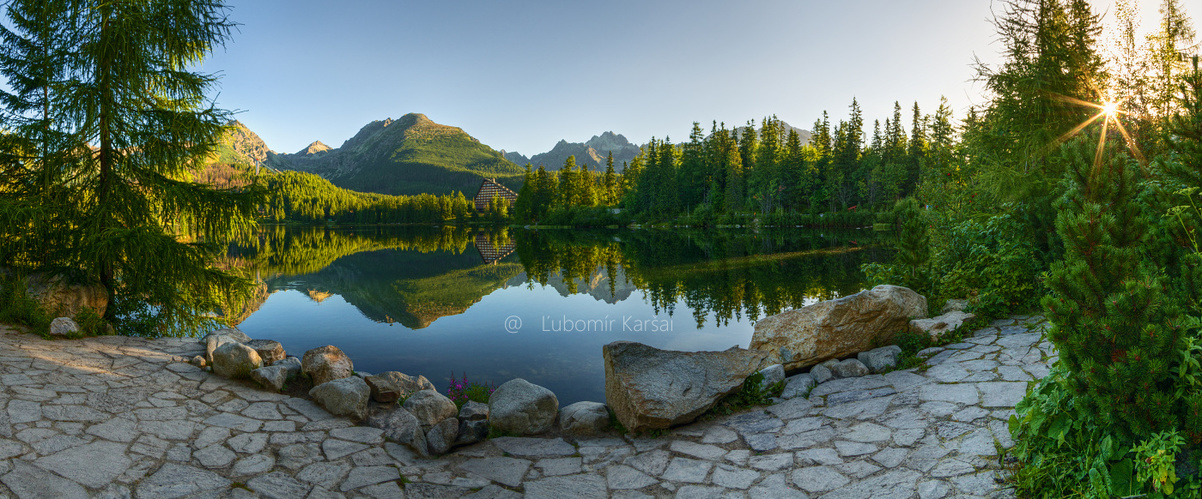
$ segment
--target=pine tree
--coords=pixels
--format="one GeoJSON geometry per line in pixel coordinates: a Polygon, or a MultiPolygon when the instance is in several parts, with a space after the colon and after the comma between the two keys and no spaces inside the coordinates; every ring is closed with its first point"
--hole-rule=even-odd
{"type": "Polygon", "coordinates": [[[607,155],[606,166],[606,170],[603,179],[603,189],[602,204],[609,206],[614,206],[620,198],[619,187],[619,181],[616,173],[614,169],[614,163],[612,151],[607,155]]]}
{"type": "Polygon", "coordinates": [[[1042,300],[1053,326],[1048,335],[1058,348],[1061,362],[1070,372],[1067,383],[1085,413],[1095,414],[1106,429],[1128,439],[1173,428],[1177,416],[1173,392],[1164,388],[1172,384],[1171,362],[1179,356],[1184,330],[1180,324],[1182,310],[1167,290],[1165,275],[1146,256],[1148,227],[1154,223],[1136,201],[1141,188],[1139,164],[1125,156],[1103,151],[1107,157],[1095,165],[1095,139],[1086,136],[1066,148],[1070,186],[1057,205],[1056,229],[1066,246],[1063,261],[1053,262],[1046,282],[1052,293],[1042,300]]]}
{"type": "MultiPolygon", "coordinates": [[[[212,325],[212,315],[239,290],[246,291],[248,282],[217,268],[213,263],[231,237],[248,235],[254,226],[254,210],[263,196],[254,185],[224,190],[191,181],[191,175],[213,151],[231,118],[229,113],[205,104],[206,94],[217,81],[216,76],[189,71],[211,51],[222,46],[233,28],[222,0],[182,0],[167,2],[53,1],[39,5],[52,11],[38,22],[49,22],[57,42],[51,70],[43,75],[56,75],[57,83],[42,93],[50,105],[50,128],[69,137],[45,154],[67,158],[91,145],[95,151],[61,163],[73,202],[79,205],[78,217],[70,222],[79,232],[70,257],[56,263],[79,268],[105,285],[112,299],[105,318],[145,319],[148,334],[176,334],[212,325]]],[[[24,56],[9,51],[5,68],[16,68],[24,56]]],[[[9,10],[10,18],[22,17],[22,12],[9,10]]]]}

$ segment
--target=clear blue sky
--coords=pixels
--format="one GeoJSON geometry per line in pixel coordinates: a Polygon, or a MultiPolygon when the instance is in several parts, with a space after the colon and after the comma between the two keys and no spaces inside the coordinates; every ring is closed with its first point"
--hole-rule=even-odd
{"type": "MultiPolygon", "coordinates": [[[[610,129],[638,143],[667,135],[676,142],[686,139],[692,122],[724,121],[730,126],[772,114],[806,130],[827,109],[835,121],[845,117],[853,96],[859,100],[867,123],[890,116],[894,100],[901,101],[907,125],[914,100],[928,114],[945,95],[960,118],[970,105],[982,103],[982,86],[971,82],[973,56],[996,62],[1000,48],[988,20],[1001,3],[984,0],[909,1],[893,0],[824,1],[780,0],[708,1],[531,1],[231,0],[233,20],[242,24],[230,43],[207,61],[201,69],[224,73],[218,105],[243,112],[237,116],[277,151],[294,152],[318,139],[336,148],[369,121],[420,111],[439,123],[458,126],[487,145],[528,155],[548,151],[558,140],[581,141],[610,129]]],[[[1155,27],[1157,1],[1145,0],[1141,6],[1144,28],[1155,27]]],[[[1185,1],[1196,21],[1202,8],[1185,1]]],[[[1094,1],[1103,10],[1111,8],[1109,0],[1094,1]]]]}

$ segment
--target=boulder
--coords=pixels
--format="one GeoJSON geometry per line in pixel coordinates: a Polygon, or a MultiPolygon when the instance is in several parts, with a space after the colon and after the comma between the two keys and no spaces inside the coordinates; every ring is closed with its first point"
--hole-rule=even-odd
{"type": "Polygon", "coordinates": [[[857,359],[862,363],[873,373],[880,373],[888,369],[895,367],[902,350],[900,346],[894,345],[884,346],[866,352],[862,352],[857,355],[857,359]]]}
{"type": "Polygon", "coordinates": [[[847,359],[834,365],[831,371],[835,378],[843,378],[864,376],[870,373],[869,369],[861,362],[856,359],[847,359]]]}
{"type": "Polygon", "coordinates": [[[259,354],[262,359],[265,366],[270,366],[286,358],[285,350],[279,342],[272,340],[260,339],[247,341],[243,343],[252,348],[259,354]]]}
{"type": "Polygon", "coordinates": [[[952,312],[964,311],[970,302],[966,299],[948,299],[939,313],[945,314],[952,312]]]}
{"type": "Polygon", "coordinates": [[[253,370],[262,367],[262,361],[257,352],[253,349],[243,344],[235,342],[228,342],[213,350],[212,358],[213,372],[217,375],[233,379],[248,378],[253,370]]]}
{"type": "Polygon", "coordinates": [[[970,323],[976,318],[975,314],[968,313],[960,311],[952,311],[936,317],[927,319],[918,319],[910,321],[910,326],[915,331],[928,334],[934,340],[936,340],[942,335],[957,329],[966,323],[970,323]]]}
{"type": "Polygon", "coordinates": [[[582,401],[571,404],[560,411],[560,427],[565,434],[582,435],[596,435],[606,432],[609,427],[609,413],[605,404],[593,402],[582,401]]]}
{"type": "Polygon", "coordinates": [[[404,402],[403,407],[417,419],[423,427],[429,428],[448,418],[454,418],[458,412],[458,408],[450,399],[433,389],[416,391],[404,402]]]}
{"type": "Polygon", "coordinates": [[[474,421],[481,420],[487,420],[489,416],[489,406],[486,404],[474,401],[468,401],[459,410],[458,418],[462,420],[474,421]]]}
{"type": "Polygon", "coordinates": [[[491,395],[489,401],[489,419],[491,426],[499,431],[516,435],[534,435],[549,431],[552,427],[558,412],[558,399],[549,389],[531,383],[521,378],[517,378],[500,385],[491,395]]]}
{"type": "Polygon", "coordinates": [[[207,342],[207,338],[215,336],[229,336],[239,343],[246,343],[252,341],[250,337],[241,331],[235,328],[221,328],[211,332],[202,337],[200,341],[202,344],[207,342]]]}
{"type": "Polygon", "coordinates": [[[480,442],[488,438],[489,434],[489,425],[487,420],[459,420],[459,428],[457,437],[454,443],[454,446],[468,445],[480,442]]]}
{"type": "Polygon", "coordinates": [[[430,429],[426,437],[430,455],[439,455],[446,454],[454,444],[458,436],[459,420],[455,418],[448,418],[441,421],[430,429]]]}
{"type": "Polygon", "coordinates": [[[818,365],[813,367],[812,367],[809,373],[816,383],[823,383],[833,378],[834,376],[830,368],[824,365],[818,365]]]}
{"type": "Polygon", "coordinates": [[[25,279],[27,295],[32,298],[47,312],[56,316],[74,317],[85,307],[92,309],[97,315],[101,316],[105,314],[109,300],[107,290],[97,282],[93,283],[75,283],[61,275],[53,275],[42,273],[34,273],[25,279]]]}
{"type": "Polygon", "coordinates": [[[429,452],[426,435],[416,417],[415,417],[402,407],[393,406],[390,410],[377,411],[366,421],[369,426],[383,430],[385,438],[392,441],[409,447],[422,456],[426,456],[429,452]]]}
{"type": "Polygon", "coordinates": [[[284,360],[276,362],[273,366],[280,366],[287,369],[287,379],[291,379],[301,373],[301,362],[299,358],[292,356],[287,356],[284,360]]]}
{"type": "Polygon", "coordinates": [[[68,317],[58,317],[52,321],[49,327],[49,334],[52,336],[66,336],[79,333],[79,326],[75,321],[68,317]]]}
{"type": "Polygon", "coordinates": [[[787,378],[784,390],[781,395],[781,399],[790,399],[798,397],[806,396],[813,387],[817,385],[815,378],[809,373],[802,373],[787,378]]]}
{"type": "Polygon", "coordinates": [[[896,332],[908,330],[911,319],[926,317],[927,303],[924,297],[907,288],[888,285],[882,285],[869,290],[833,300],[824,301],[762,319],[755,324],[750,349],[770,351],[772,360],[781,362],[786,370],[795,370],[815,365],[829,359],[850,357],[875,345],[888,344],[896,332]]]}
{"type": "Polygon", "coordinates": [[[346,377],[323,383],[312,388],[308,393],[311,398],[333,415],[341,415],[350,416],[356,419],[363,419],[366,413],[370,390],[362,379],[355,377],[346,377]]]}
{"type": "Polygon", "coordinates": [[[372,400],[382,403],[390,403],[409,396],[415,392],[423,390],[435,390],[434,386],[428,379],[421,375],[414,377],[395,371],[387,371],[382,373],[365,377],[365,380],[371,389],[372,400]]]}
{"type": "Polygon", "coordinates": [[[774,364],[759,371],[763,377],[761,384],[761,389],[766,389],[772,385],[785,379],[785,370],[781,364],[774,364]]]}
{"type": "Polygon", "coordinates": [[[251,371],[250,375],[251,379],[257,382],[262,386],[272,391],[278,392],[282,390],[287,378],[288,371],[284,366],[274,365],[272,366],[262,367],[251,371]]]}
{"type": "Polygon", "coordinates": [[[204,342],[206,346],[205,360],[211,365],[213,362],[213,354],[216,349],[226,344],[233,343],[240,343],[236,336],[224,334],[210,334],[205,337],[204,342]]]}
{"type": "Polygon", "coordinates": [[[334,346],[329,345],[308,350],[302,358],[302,371],[311,378],[315,387],[333,380],[351,377],[353,373],[353,363],[341,350],[334,346]]]}
{"type": "Polygon", "coordinates": [[[738,391],[747,377],[761,367],[767,356],[767,352],[734,348],[723,351],[683,352],[663,350],[634,342],[619,341],[604,345],[603,350],[606,378],[605,384],[606,400],[618,419],[629,431],[638,432],[653,429],[660,429],[690,422],[715,405],[721,398],[738,391]]]}

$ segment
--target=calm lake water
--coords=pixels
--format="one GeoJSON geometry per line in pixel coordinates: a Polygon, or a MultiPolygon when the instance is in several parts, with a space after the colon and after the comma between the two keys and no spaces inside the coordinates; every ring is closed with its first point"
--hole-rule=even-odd
{"type": "Polygon", "coordinates": [[[582,400],[604,401],[603,344],[626,339],[666,349],[696,351],[749,346],[755,320],[795,307],[860,291],[864,287],[860,264],[886,260],[892,255],[870,230],[827,232],[804,230],[498,230],[493,232],[447,228],[360,228],[346,229],[267,227],[258,239],[230,251],[234,261],[260,282],[259,295],[237,314],[238,327],[252,337],[278,340],[292,356],[331,343],[350,355],[358,371],[377,372],[393,370],[429,378],[444,393],[451,375],[496,386],[517,376],[553,390],[562,405],[582,400]]]}

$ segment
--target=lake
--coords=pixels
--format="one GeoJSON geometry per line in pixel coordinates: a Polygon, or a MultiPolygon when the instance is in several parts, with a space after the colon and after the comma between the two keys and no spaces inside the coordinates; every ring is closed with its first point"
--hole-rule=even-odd
{"type": "Polygon", "coordinates": [[[257,239],[231,248],[231,263],[259,282],[257,294],[230,317],[250,337],[277,340],[292,355],[300,356],[309,349],[333,343],[349,355],[357,370],[375,373],[392,370],[428,377],[444,394],[451,375],[496,386],[517,376],[554,391],[562,405],[582,400],[605,402],[602,345],[619,340],[635,341],[665,349],[696,351],[748,346],[757,319],[818,301],[856,293],[865,287],[860,264],[888,260],[893,252],[869,230],[821,231],[800,229],[726,230],[660,229],[550,230],[382,227],[334,228],[267,226],[257,239]]]}

